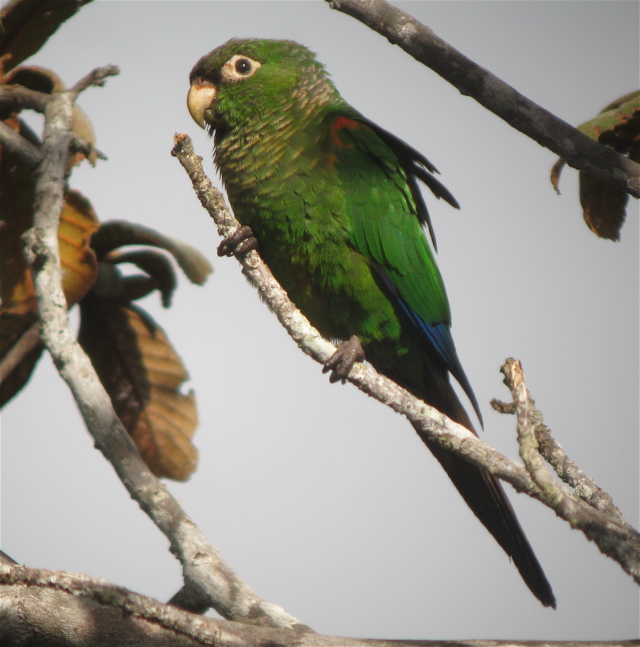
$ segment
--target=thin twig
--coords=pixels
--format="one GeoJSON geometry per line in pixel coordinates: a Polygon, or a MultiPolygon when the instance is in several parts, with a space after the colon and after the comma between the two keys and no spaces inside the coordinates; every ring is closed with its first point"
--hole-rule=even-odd
{"type": "Polygon", "coordinates": [[[532,401],[525,383],[521,362],[513,359],[508,359],[506,363],[512,375],[512,393],[516,407],[519,453],[528,471],[554,510],[566,505],[566,496],[546,468],[543,459],[540,455],[535,430],[535,425],[532,407],[532,401]]]}
{"type": "Polygon", "coordinates": [[[614,505],[612,497],[583,472],[572,459],[568,457],[560,444],[553,438],[549,429],[545,424],[542,414],[536,406],[527,389],[520,362],[509,358],[502,367],[501,371],[505,377],[504,382],[511,392],[515,400],[511,403],[503,403],[496,400],[491,401],[492,408],[501,413],[516,413],[518,408],[516,401],[518,392],[526,391],[526,401],[522,406],[526,407],[528,417],[531,421],[531,426],[535,437],[537,452],[553,467],[559,478],[570,486],[580,498],[595,508],[604,512],[615,518],[622,524],[627,524],[620,510],[614,505]]]}
{"type": "Polygon", "coordinates": [[[28,353],[36,347],[40,340],[40,321],[35,321],[21,336],[11,347],[0,362],[0,384],[6,379],[28,353]]]}
{"type": "Polygon", "coordinates": [[[80,93],[91,86],[102,87],[105,83],[108,77],[118,75],[120,72],[118,66],[112,65],[108,65],[103,67],[94,69],[84,77],[75,83],[68,91],[74,100],[80,93]]]}
{"type": "Polygon", "coordinates": [[[513,406],[492,400],[493,409],[506,413],[516,413],[518,417],[518,437],[521,455],[530,474],[543,493],[546,500],[559,516],[584,532],[587,537],[596,543],[601,551],[615,560],[640,584],[640,535],[626,520],[609,495],[600,488],[578,468],[564,453],[559,445],[552,438],[526,386],[521,364],[518,360],[508,359],[501,369],[513,398],[513,406]],[[566,465],[569,460],[573,467],[570,480],[562,470],[556,470],[560,477],[571,484],[580,498],[576,498],[573,493],[555,482],[542,463],[539,451],[537,434],[541,427],[546,430],[555,454],[552,464],[566,465]],[[587,502],[578,506],[577,501],[587,502]],[[588,504],[592,512],[584,507],[588,504]]]}
{"type": "Polygon", "coordinates": [[[326,0],[332,8],[354,17],[387,38],[392,43],[398,45],[417,60],[430,68],[454,86],[464,95],[470,96],[515,128],[557,154],[570,165],[622,188],[636,198],[640,198],[640,166],[626,157],[590,138],[532,101],[487,70],[478,65],[440,38],[429,28],[411,16],[383,0],[326,0]]]}
{"type": "Polygon", "coordinates": [[[542,420],[535,426],[535,432],[541,454],[554,469],[558,476],[574,490],[577,495],[595,508],[617,517],[622,522],[624,518],[621,512],[613,502],[612,497],[583,472],[573,460],[569,458],[563,448],[557,440],[551,436],[550,430],[542,420]]]}

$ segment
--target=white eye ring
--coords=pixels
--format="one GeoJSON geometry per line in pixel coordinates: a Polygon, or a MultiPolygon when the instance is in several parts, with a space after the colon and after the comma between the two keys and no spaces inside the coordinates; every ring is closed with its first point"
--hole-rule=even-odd
{"type": "Polygon", "coordinates": [[[241,81],[251,76],[261,67],[261,63],[241,54],[236,54],[223,65],[222,70],[222,79],[227,82],[234,82],[241,81]]]}

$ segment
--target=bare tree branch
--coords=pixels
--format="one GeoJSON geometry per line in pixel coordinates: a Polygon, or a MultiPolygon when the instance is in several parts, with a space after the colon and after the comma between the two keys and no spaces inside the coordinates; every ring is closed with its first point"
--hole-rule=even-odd
{"type": "Polygon", "coordinates": [[[32,143],[28,141],[2,121],[0,121],[0,146],[5,148],[14,155],[18,156],[27,169],[32,170],[36,168],[41,161],[41,153],[38,147],[32,143]]]}
{"type": "Polygon", "coordinates": [[[566,495],[553,479],[547,470],[542,457],[539,452],[532,412],[532,402],[525,383],[521,364],[519,360],[510,359],[506,361],[511,368],[513,376],[512,391],[517,417],[517,431],[519,450],[520,455],[529,473],[542,492],[544,497],[554,509],[562,508],[566,513],[570,504],[566,495]]]}
{"type": "Polygon", "coordinates": [[[631,647],[638,641],[519,641],[503,640],[417,641],[356,639],[321,635],[277,628],[253,626],[194,615],[100,580],[81,575],[0,565],[0,643],[5,647],[14,647],[37,644],[41,647],[183,647],[210,645],[221,647],[374,647],[514,647],[631,647]]]}
{"type": "Polygon", "coordinates": [[[0,108],[3,113],[7,113],[18,112],[24,109],[30,109],[43,114],[51,98],[51,94],[30,89],[17,84],[0,85],[0,108]]]}
{"type": "Polygon", "coordinates": [[[130,494],[169,540],[171,550],[181,562],[185,580],[223,616],[251,623],[305,629],[305,625],[279,607],[265,601],[242,582],[181,508],[162,483],[152,475],[140,457],[131,439],[115,414],[108,395],[98,378],[88,358],[77,342],[69,326],[65,299],[61,284],[57,231],[63,200],[69,143],[72,139],[70,128],[73,103],[77,92],[95,82],[101,83],[114,69],[106,68],[84,78],[72,91],[54,94],[46,107],[41,163],[36,170],[34,226],[24,234],[25,252],[33,278],[41,325],[41,338],[61,375],[70,388],[96,445],[112,464],[130,494]]]}
{"type": "MultiPolygon", "coordinates": [[[[4,113],[20,112],[21,110],[28,109],[44,114],[49,103],[55,94],[50,94],[33,90],[19,85],[2,85],[0,89],[0,111],[4,113]]],[[[19,157],[28,170],[34,170],[41,161],[41,153],[38,146],[27,140],[0,120],[0,145],[7,148],[10,152],[19,157]]],[[[99,159],[107,159],[105,155],[91,144],[73,132],[70,147],[71,152],[82,152],[88,159],[93,151],[99,159]]],[[[103,85],[107,76],[117,74],[120,70],[115,66],[108,66],[102,70],[105,70],[105,78],[97,78],[95,85],[103,85]]],[[[76,97],[78,92],[77,88],[69,90],[76,97]]],[[[79,83],[87,83],[92,79],[86,78],[79,83]]],[[[83,88],[77,82],[76,86],[83,88]]]]}
{"type": "MultiPolygon", "coordinates": [[[[562,498],[550,496],[537,484],[524,466],[504,456],[481,440],[464,427],[452,421],[367,365],[356,363],[348,376],[348,380],[364,392],[408,418],[411,423],[437,442],[511,484],[515,489],[541,501],[574,527],[580,528],[588,538],[596,543],[602,552],[619,562],[624,570],[640,584],[640,536],[630,525],[592,507],[564,488],[562,498]]],[[[309,322],[294,306],[262,260],[256,250],[237,256],[245,275],[257,288],[261,296],[302,350],[323,365],[335,352],[335,346],[322,338],[309,322]]],[[[172,154],[177,157],[191,178],[196,194],[215,222],[221,235],[228,236],[240,226],[230,213],[221,194],[211,183],[203,171],[201,158],[196,155],[189,137],[183,134],[175,134],[172,154]]]]}
{"type": "Polygon", "coordinates": [[[101,68],[94,69],[73,85],[68,91],[74,101],[81,92],[92,86],[100,87],[104,86],[108,77],[119,74],[120,71],[118,67],[113,65],[108,65],[101,68]]]}
{"type": "MultiPolygon", "coordinates": [[[[554,469],[560,479],[569,485],[579,497],[590,505],[618,519],[619,523],[628,525],[621,512],[614,504],[610,495],[602,489],[578,467],[576,463],[566,455],[562,447],[551,435],[549,428],[545,425],[542,414],[537,408],[527,389],[527,399],[525,405],[532,422],[537,443],[537,450],[554,469]]],[[[511,391],[515,401],[511,403],[504,403],[494,399],[491,404],[494,409],[501,413],[516,413],[516,396],[518,379],[522,382],[525,389],[522,368],[518,360],[508,359],[500,369],[505,377],[504,382],[511,391]]]]}
{"type": "Polygon", "coordinates": [[[387,38],[393,44],[398,45],[417,60],[430,68],[454,86],[464,95],[471,96],[486,108],[526,135],[557,154],[574,168],[584,171],[620,187],[636,198],[640,198],[640,166],[626,157],[590,138],[521,94],[487,70],[478,65],[440,38],[429,28],[411,16],[383,0],[326,0],[332,7],[355,18],[387,38]]]}

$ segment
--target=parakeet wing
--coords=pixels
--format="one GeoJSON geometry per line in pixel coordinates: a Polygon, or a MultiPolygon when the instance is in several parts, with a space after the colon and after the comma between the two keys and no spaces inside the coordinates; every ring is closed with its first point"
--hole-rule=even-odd
{"type": "Polygon", "coordinates": [[[451,317],[444,285],[422,226],[426,224],[431,230],[428,212],[418,186],[418,179],[424,181],[435,194],[456,207],[457,202],[444,186],[431,175],[436,169],[419,153],[396,137],[356,114],[335,113],[329,116],[329,157],[345,190],[347,213],[352,226],[352,244],[373,262],[383,281],[432,349],[463,388],[480,417],[477,402],[458,358],[450,331],[451,317]]]}

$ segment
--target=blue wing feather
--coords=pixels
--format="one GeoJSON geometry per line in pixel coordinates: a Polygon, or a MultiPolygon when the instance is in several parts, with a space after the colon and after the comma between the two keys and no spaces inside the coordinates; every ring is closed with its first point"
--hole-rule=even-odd
{"type": "Polygon", "coordinates": [[[349,214],[353,228],[353,241],[356,247],[371,260],[382,280],[424,339],[425,345],[462,386],[481,421],[479,406],[457,355],[450,329],[450,311],[443,282],[421,226],[426,225],[433,236],[429,215],[418,185],[418,180],[424,181],[436,195],[457,207],[457,203],[449,191],[431,175],[436,169],[426,158],[399,139],[361,117],[343,113],[332,117],[336,120],[341,119],[339,127],[332,130],[332,141],[338,145],[336,168],[349,187],[349,214]],[[353,181],[362,176],[366,181],[353,181]],[[374,205],[385,205],[376,209],[374,205]]]}

